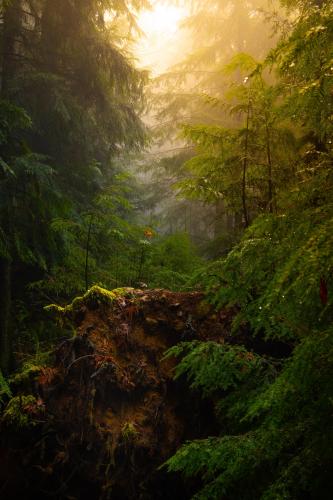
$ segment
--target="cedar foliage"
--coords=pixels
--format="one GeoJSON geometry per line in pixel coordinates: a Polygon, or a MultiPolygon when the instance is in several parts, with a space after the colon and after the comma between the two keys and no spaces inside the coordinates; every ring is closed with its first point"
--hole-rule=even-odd
{"type": "MultiPolygon", "coordinates": [[[[248,324],[251,328],[251,335],[264,334],[265,338],[287,341],[293,348],[291,356],[286,359],[270,359],[239,348],[221,345],[191,344],[175,347],[169,354],[184,356],[176,370],[177,377],[185,372],[193,387],[200,388],[204,396],[213,398],[221,421],[221,436],[185,445],[168,462],[169,470],[181,470],[188,476],[200,474],[207,486],[198,493],[197,498],[330,498],[332,459],[331,449],[333,442],[331,409],[333,360],[332,327],[332,296],[322,297],[321,285],[332,291],[332,207],[324,196],[325,205],[308,208],[309,198],[302,199],[297,194],[297,205],[284,216],[263,216],[254,222],[240,242],[224,261],[215,266],[213,282],[209,278],[206,282],[211,300],[219,306],[237,306],[239,313],[235,318],[233,327],[236,332],[241,325],[248,324]],[[220,276],[223,287],[214,276],[220,276]]],[[[312,179],[310,191],[312,196],[318,179],[312,179]]]]}
{"type": "MultiPolygon", "coordinates": [[[[332,491],[333,440],[332,427],[333,320],[332,275],[333,268],[332,251],[332,132],[331,128],[332,84],[332,2],[281,2],[298,8],[290,30],[270,53],[265,63],[276,66],[280,80],[279,117],[297,119],[303,129],[302,146],[293,162],[293,175],[289,183],[284,182],[276,195],[277,203],[273,214],[266,208],[265,213],[256,217],[239,242],[228,255],[197,276],[197,282],[206,287],[209,300],[218,307],[236,308],[237,313],[233,322],[234,333],[247,324],[249,339],[255,342],[256,336],[286,343],[292,351],[290,355],[272,357],[233,345],[193,343],[181,344],[170,350],[168,355],[181,357],[175,376],[185,375],[193,388],[199,388],[203,397],[213,399],[220,422],[220,435],[185,444],[166,464],[169,471],[182,471],[186,477],[200,476],[203,486],[193,498],[212,499],[232,498],[247,499],[329,499],[332,491]]],[[[200,139],[207,130],[191,128],[191,139],[197,130],[200,139]]],[[[205,164],[196,156],[193,160],[205,171],[205,164]]],[[[218,142],[222,132],[214,131],[214,136],[218,142]]]]}

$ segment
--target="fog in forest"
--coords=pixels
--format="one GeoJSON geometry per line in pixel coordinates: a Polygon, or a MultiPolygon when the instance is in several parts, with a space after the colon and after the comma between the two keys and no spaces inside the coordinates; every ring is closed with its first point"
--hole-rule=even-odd
{"type": "Polygon", "coordinates": [[[333,326],[333,0],[0,0],[0,498],[6,500],[331,500],[333,487],[333,326]]]}

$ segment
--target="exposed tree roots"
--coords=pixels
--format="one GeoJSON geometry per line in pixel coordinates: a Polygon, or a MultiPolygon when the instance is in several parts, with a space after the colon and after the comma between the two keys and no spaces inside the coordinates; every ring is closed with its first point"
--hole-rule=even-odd
{"type": "Polygon", "coordinates": [[[34,403],[21,404],[20,411],[31,419],[31,423],[21,429],[5,419],[2,423],[0,459],[0,498],[111,499],[185,499],[191,497],[191,485],[184,485],[180,477],[169,475],[157,468],[187,439],[202,437],[216,430],[212,408],[197,395],[189,392],[184,382],[172,380],[174,360],[162,360],[165,351],[180,341],[198,339],[213,339],[221,343],[229,338],[232,312],[215,312],[204,301],[200,293],[173,293],[162,290],[147,291],[124,289],[109,300],[96,289],[60,312],[61,321],[69,321],[76,327],[76,334],[56,347],[54,365],[41,370],[30,391],[35,397],[34,403]]]}

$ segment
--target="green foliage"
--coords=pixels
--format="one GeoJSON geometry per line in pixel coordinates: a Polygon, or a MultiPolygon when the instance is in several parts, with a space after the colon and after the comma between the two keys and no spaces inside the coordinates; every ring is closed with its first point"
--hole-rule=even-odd
{"type": "Polygon", "coordinates": [[[12,398],[8,403],[2,415],[2,420],[5,424],[14,428],[17,430],[24,429],[28,429],[37,425],[39,420],[36,420],[44,414],[44,405],[32,395],[20,395],[12,398]]]}
{"type": "Polygon", "coordinates": [[[174,290],[180,289],[185,286],[192,274],[202,263],[193,244],[190,240],[189,236],[185,233],[178,233],[160,238],[155,243],[153,240],[147,259],[145,270],[145,278],[150,287],[162,287],[174,290]]]}
{"type": "Polygon", "coordinates": [[[2,405],[6,400],[7,399],[11,398],[12,396],[11,390],[9,384],[7,380],[2,373],[0,369],[0,405],[2,405]]]}
{"type": "Polygon", "coordinates": [[[11,257],[30,265],[36,265],[42,269],[46,269],[48,257],[56,247],[56,242],[49,231],[48,225],[51,218],[57,211],[60,201],[60,196],[53,182],[54,170],[45,163],[46,158],[40,155],[28,153],[11,160],[11,175],[0,182],[0,190],[2,197],[0,208],[0,222],[6,234],[6,245],[11,257]],[[38,219],[40,225],[38,232],[33,226],[38,219]],[[25,189],[30,192],[27,198],[25,189]],[[17,189],[18,183],[23,191],[17,189]]]}
{"type": "Polygon", "coordinates": [[[91,203],[89,209],[76,214],[72,217],[54,219],[51,225],[52,233],[63,241],[62,258],[60,262],[56,262],[45,279],[35,283],[33,288],[50,293],[54,296],[72,296],[82,292],[93,283],[97,283],[106,288],[112,288],[122,285],[130,285],[134,277],[130,274],[133,252],[137,250],[144,230],[135,223],[133,208],[128,198],[132,192],[128,185],[131,181],[130,176],[118,175],[114,178],[111,186],[101,192],[91,203]]]}
{"type": "Polygon", "coordinates": [[[42,369],[50,364],[51,356],[51,351],[41,350],[38,344],[37,345],[36,352],[33,354],[27,354],[21,364],[20,368],[14,373],[10,376],[9,381],[12,386],[21,388],[30,388],[33,384],[33,383],[41,373],[42,369]]]}
{"type": "Polygon", "coordinates": [[[187,125],[183,127],[183,136],[196,146],[196,154],[184,164],[189,176],[177,184],[182,194],[192,198],[198,198],[210,203],[222,200],[225,206],[224,211],[241,216],[244,226],[248,226],[253,217],[263,212],[274,212],[279,206],[279,195],[282,187],[284,189],[295,179],[290,169],[290,162],[295,161],[296,143],[292,131],[286,127],[278,102],[281,92],[280,85],[274,86],[267,84],[264,78],[264,68],[249,55],[241,53],[235,56],[224,69],[225,73],[233,75],[233,81],[223,97],[219,102],[223,109],[227,110],[237,123],[231,127],[212,125],[187,125]]]}
{"type": "MultiPolygon", "coordinates": [[[[117,270],[122,251],[138,239],[133,215],[129,216],[130,195],[124,187],[131,182],[123,177],[121,189],[117,174],[124,169],[116,165],[121,153],[142,148],[146,139],[146,130],[140,118],[144,103],[143,91],[147,78],[146,73],[135,68],[129,50],[129,33],[136,30],[135,15],[146,1],[119,2],[91,0],[75,4],[69,1],[30,0],[23,5],[19,0],[1,2],[0,45],[1,74],[0,117],[0,260],[9,278],[3,282],[1,309],[0,344],[7,362],[15,340],[21,348],[29,334],[33,343],[34,331],[46,326],[39,312],[46,301],[68,301],[69,297],[85,291],[94,282],[113,288],[127,279],[117,270]],[[9,324],[10,313],[14,317],[13,303],[33,303],[29,309],[30,327],[18,317],[9,324]],[[109,9],[115,17],[106,22],[105,13],[109,9]],[[91,241],[87,241],[87,233],[92,225],[91,241]]],[[[121,260],[122,269],[128,268],[129,258],[121,260]]]]}
{"type": "Polygon", "coordinates": [[[319,180],[317,176],[305,175],[301,181],[302,190],[296,189],[292,196],[288,196],[288,208],[279,216],[263,216],[257,219],[247,231],[241,242],[230,253],[225,260],[215,266],[215,276],[207,281],[212,300],[218,307],[238,305],[240,311],[235,320],[235,329],[243,322],[249,322],[254,332],[264,329],[266,335],[271,336],[297,338],[313,328],[320,328],[332,319],[332,298],[330,293],[326,300],[321,299],[321,287],[332,288],[332,205],[330,201],[332,189],[332,180],[330,170],[331,159],[321,154],[317,167],[321,170],[320,177],[321,183],[325,182],[325,188],[319,195],[317,188],[319,180]],[[319,206],[313,206],[313,197],[319,206]],[[213,286],[219,287],[214,291],[213,286]]]}
{"type": "Polygon", "coordinates": [[[282,499],[327,498],[332,486],[330,471],[332,460],[332,371],[333,367],[332,294],[332,202],[332,157],[328,154],[311,153],[310,160],[306,157],[298,174],[298,181],[292,193],[287,191],[283,203],[283,213],[276,215],[267,215],[257,218],[247,230],[239,244],[222,260],[212,264],[197,280],[205,286],[210,300],[218,307],[236,307],[237,312],[233,325],[235,333],[241,325],[249,325],[249,342],[257,333],[278,340],[288,340],[293,348],[292,354],[285,360],[273,359],[246,352],[244,348],[208,343],[193,343],[177,346],[170,351],[170,355],[184,356],[176,369],[176,376],[186,375],[192,387],[201,390],[204,396],[213,398],[221,425],[221,435],[186,444],[166,463],[170,471],[181,471],[187,476],[199,475],[204,480],[204,487],[194,498],[282,499]]]}
{"type": "MultiPolygon", "coordinates": [[[[196,285],[206,290],[208,300],[218,308],[233,308],[233,332],[248,332],[247,344],[256,347],[257,337],[287,343],[291,353],[282,360],[253,352],[241,346],[210,342],[182,343],[168,351],[167,356],[181,357],[174,376],[188,378],[190,387],[213,401],[220,428],[218,435],[185,444],[167,463],[168,469],[199,477],[202,488],[195,497],[205,499],[327,499],[332,490],[333,319],[332,88],[332,1],[285,0],[280,3],[291,10],[278,44],[265,60],[259,41],[266,29],[259,29],[261,1],[193,2],[193,15],[186,26],[197,31],[192,54],[168,76],[168,107],[159,114],[184,123],[181,136],[189,146],[180,154],[157,162],[153,193],[140,192],[132,177],[123,175],[128,150],[136,151],[146,142],[146,130],[139,117],[143,109],[146,74],[133,67],[128,49],[128,34],[135,28],[135,14],[145,1],[108,1],[30,0],[23,4],[32,20],[28,30],[23,21],[21,1],[1,2],[0,199],[0,264],[7,278],[0,283],[0,341],[2,351],[14,351],[8,328],[11,311],[17,345],[37,345],[36,354],[23,360],[22,368],[7,381],[0,370],[0,402],[3,406],[12,395],[9,383],[17,387],[32,384],[48,356],[38,346],[49,334],[47,322],[38,311],[47,302],[68,303],[68,297],[80,294],[69,306],[54,305],[47,307],[61,318],[62,325],[84,307],[111,306],[133,289],[114,287],[131,285],[183,289],[196,285]],[[214,253],[225,257],[204,265],[187,233],[214,241],[214,253]],[[163,203],[155,218],[152,210],[172,185],[187,201],[163,203]],[[149,226],[158,227],[163,237],[145,227],[137,218],[138,207],[148,214],[149,226]],[[115,15],[108,23],[104,16],[106,9],[115,15]],[[270,65],[277,70],[275,77],[267,72],[270,65]],[[246,36],[247,26],[256,36],[246,36]],[[240,239],[241,226],[247,229],[240,239]]],[[[35,426],[44,412],[43,402],[30,395],[11,398],[3,414],[2,421],[16,429],[35,426]]],[[[120,433],[125,443],[133,442],[139,434],[133,422],[126,422],[120,433]]]]}
{"type": "Polygon", "coordinates": [[[3,146],[7,145],[13,138],[13,134],[17,134],[18,132],[32,126],[31,120],[27,113],[21,108],[14,105],[10,102],[1,98],[0,103],[0,145],[3,146]]]}
{"type": "Polygon", "coordinates": [[[167,351],[165,358],[173,356],[177,357],[182,356],[182,359],[175,369],[175,377],[176,379],[185,374],[191,383],[191,388],[196,389],[200,388],[205,396],[213,395],[216,391],[223,390],[227,390],[238,386],[240,382],[247,378],[252,376],[252,372],[260,369],[260,358],[254,354],[249,352],[244,348],[240,346],[233,347],[229,345],[219,344],[212,342],[187,342],[178,344],[167,351]]]}
{"type": "Polygon", "coordinates": [[[246,399],[246,404],[239,406],[241,399],[248,391],[248,380],[264,368],[265,360],[253,355],[248,373],[244,374],[244,360],[228,363],[233,347],[228,347],[223,358],[223,349],[219,346],[219,358],[207,355],[209,348],[193,345],[173,351],[176,355],[189,349],[190,353],[185,355],[178,368],[178,374],[185,372],[197,387],[201,387],[205,396],[219,387],[232,389],[221,401],[221,418],[225,425],[228,417],[228,434],[186,444],[167,462],[168,470],[181,471],[187,476],[200,475],[204,480],[205,486],[194,498],[210,498],[271,499],[281,498],[300,499],[307,495],[311,498],[325,498],[331,486],[330,468],[333,439],[332,426],[332,406],[333,332],[331,328],[323,331],[314,331],[300,341],[289,360],[274,374],[267,363],[264,384],[259,384],[260,378],[256,380],[257,388],[246,399]]]}
{"type": "Polygon", "coordinates": [[[188,289],[188,285],[191,275],[175,271],[171,269],[154,268],[149,270],[150,275],[150,279],[148,279],[149,287],[154,288],[163,288],[168,289],[174,291],[180,291],[188,289]]]}
{"type": "MultiPolygon", "coordinates": [[[[257,69],[250,74],[251,101],[257,112],[251,116],[251,141],[261,148],[264,143],[259,121],[266,121],[270,131],[277,130],[276,125],[288,118],[298,119],[307,134],[300,142],[303,148],[296,161],[295,150],[289,142],[293,155],[284,156],[282,172],[277,170],[281,163],[272,155],[282,147],[270,140],[271,161],[276,204],[271,213],[256,217],[239,242],[226,257],[198,273],[196,282],[205,287],[209,299],[217,308],[226,307],[237,311],[233,324],[234,333],[246,325],[250,344],[256,335],[288,343],[292,353],[283,360],[269,358],[250,353],[250,367],[241,366],[248,355],[242,347],[194,343],[174,347],[168,355],[183,356],[176,370],[176,376],[186,375],[192,388],[200,389],[204,397],[213,399],[221,425],[219,435],[185,444],[167,463],[168,470],[182,472],[186,476],[199,476],[204,485],[193,498],[228,499],[325,499],[330,497],[333,485],[331,476],[333,435],[332,430],[333,317],[332,200],[331,108],[332,10],[331,2],[284,2],[300,9],[291,22],[291,27],[266,62],[274,60],[278,67],[282,85],[256,87],[257,69]]],[[[218,191],[216,180],[207,181],[214,170],[222,178],[217,165],[223,165],[224,156],[222,134],[211,127],[192,127],[185,131],[204,153],[191,161],[190,167],[201,174],[207,185],[218,191]]],[[[238,101],[232,112],[245,113],[244,88],[238,87],[229,96],[238,101]]],[[[254,148],[249,148],[247,168],[251,185],[254,148]]],[[[236,138],[236,134],[225,150],[230,155],[236,138]]],[[[229,70],[244,62],[242,55],[229,70]]],[[[220,185],[225,189],[227,177],[220,185]]]]}
{"type": "Polygon", "coordinates": [[[41,370],[41,366],[39,365],[32,364],[29,362],[24,364],[19,372],[12,376],[10,380],[12,384],[20,386],[30,382],[39,375],[41,370]]]}
{"type": "Polygon", "coordinates": [[[333,30],[332,23],[333,7],[331,1],[318,1],[306,2],[302,0],[283,2],[291,7],[300,9],[290,29],[270,55],[268,61],[276,63],[283,80],[286,95],[284,106],[287,114],[299,120],[306,129],[313,131],[316,135],[318,141],[325,145],[329,144],[332,133],[332,97],[331,90],[333,74],[332,69],[333,54],[332,41],[333,30]]]}

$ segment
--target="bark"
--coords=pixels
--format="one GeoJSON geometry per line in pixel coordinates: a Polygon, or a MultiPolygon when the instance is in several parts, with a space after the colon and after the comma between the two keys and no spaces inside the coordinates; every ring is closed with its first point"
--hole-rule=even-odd
{"type": "Polygon", "coordinates": [[[85,283],[86,291],[88,290],[89,286],[89,275],[88,277],[89,269],[89,255],[90,251],[91,233],[93,216],[91,215],[89,223],[87,238],[86,245],[86,249],[85,268],[85,283]]]}
{"type": "MultiPolygon", "coordinates": [[[[18,61],[18,39],[21,22],[21,0],[14,0],[5,8],[2,29],[1,52],[1,79],[0,96],[4,99],[8,99],[10,92],[10,85],[17,69],[18,61]]],[[[11,364],[12,344],[10,325],[11,301],[12,292],[11,287],[11,260],[9,256],[0,256],[0,368],[4,373],[8,373],[11,364]]],[[[8,206],[1,215],[2,217],[1,226],[7,236],[10,236],[10,227],[9,223],[10,217],[8,206]]]]}
{"type": "Polygon", "coordinates": [[[243,211],[244,225],[246,229],[249,225],[249,219],[247,207],[246,179],[247,174],[248,158],[249,134],[249,128],[250,114],[251,102],[249,98],[247,111],[246,128],[245,142],[244,151],[243,165],[242,182],[242,203],[243,211]]]}
{"type": "Polygon", "coordinates": [[[0,257],[0,367],[3,373],[8,373],[10,367],[11,357],[11,341],[10,322],[11,300],[11,262],[9,258],[4,257],[0,257]]]}
{"type": "Polygon", "coordinates": [[[272,169],[272,162],[271,149],[270,132],[268,124],[268,120],[267,115],[265,119],[266,121],[265,125],[266,131],[266,152],[267,156],[268,176],[268,204],[269,212],[273,214],[273,190],[272,169]]]}
{"type": "Polygon", "coordinates": [[[17,68],[20,64],[20,50],[19,46],[20,42],[19,36],[20,32],[22,11],[21,8],[21,0],[13,0],[5,10],[4,14],[2,30],[1,51],[1,94],[2,98],[7,98],[10,93],[10,83],[16,72],[17,68]]]}
{"type": "Polygon", "coordinates": [[[234,218],[233,214],[227,212],[225,203],[223,199],[219,199],[215,205],[215,210],[214,233],[214,238],[218,238],[222,234],[225,232],[232,233],[235,227],[234,218]]]}

